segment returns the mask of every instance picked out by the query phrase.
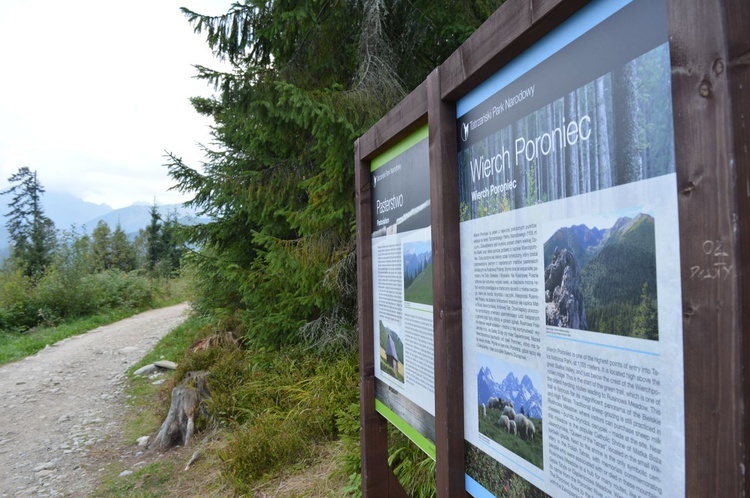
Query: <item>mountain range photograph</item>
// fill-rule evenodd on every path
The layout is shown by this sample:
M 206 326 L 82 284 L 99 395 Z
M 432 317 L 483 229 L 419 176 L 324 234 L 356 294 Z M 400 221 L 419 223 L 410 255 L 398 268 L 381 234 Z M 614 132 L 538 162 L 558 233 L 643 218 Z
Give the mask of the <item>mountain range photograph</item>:
M 544 279 L 546 324 L 550 326 L 596 332 L 658 341 L 657 287 L 656 275 L 655 220 L 650 214 L 639 213 L 632 216 L 621 216 L 609 227 L 603 228 L 577 224 L 559 227 L 544 244 Z

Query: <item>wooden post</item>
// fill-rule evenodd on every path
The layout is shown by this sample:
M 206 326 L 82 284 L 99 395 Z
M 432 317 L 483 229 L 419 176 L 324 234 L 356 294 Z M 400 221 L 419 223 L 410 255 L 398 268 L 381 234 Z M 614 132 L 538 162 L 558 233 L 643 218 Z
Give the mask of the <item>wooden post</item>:
M 741 496 L 748 486 L 745 474 L 747 466 L 747 387 L 743 387 L 743 367 L 748 357 L 747 332 L 749 328 L 748 283 L 742 272 L 748 265 L 748 143 L 750 111 L 748 96 L 749 7 L 747 1 L 668 0 L 675 130 L 676 164 L 679 194 L 680 244 L 682 271 L 686 446 L 686 487 L 688 496 Z M 738 178 L 744 179 L 744 183 L 736 184 Z
M 436 69 L 428 76 L 427 83 L 430 165 L 433 271 L 435 276 L 433 283 L 434 292 L 433 303 L 434 333 L 437 490 L 437 496 L 447 498 L 465 495 L 464 452 L 463 369 L 459 221 L 459 208 L 457 174 L 456 111 L 455 102 L 442 101 L 441 97 L 440 70 Z
M 375 410 L 375 396 L 373 308 L 372 246 L 371 199 L 371 187 L 369 169 L 369 162 L 362 160 L 359 139 L 355 144 L 355 173 L 357 217 L 358 308 L 360 387 L 360 423 L 363 497 L 367 498 L 396 497 L 407 497 L 388 465 L 388 440 L 387 421 Z

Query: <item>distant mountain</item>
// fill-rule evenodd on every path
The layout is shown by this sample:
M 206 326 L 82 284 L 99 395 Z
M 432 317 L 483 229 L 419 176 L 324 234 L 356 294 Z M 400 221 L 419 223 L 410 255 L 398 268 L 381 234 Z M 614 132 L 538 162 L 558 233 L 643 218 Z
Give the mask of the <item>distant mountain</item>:
M 545 296 L 547 324 L 557 326 L 628 336 L 652 338 L 659 334 L 653 329 L 647 335 L 636 325 L 636 316 L 657 305 L 655 223 L 653 216 L 641 213 L 633 217 L 621 217 L 609 228 L 603 230 L 598 228 L 590 229 L 584 225 L 560 228 L 544 243 L 545 265 Z
M 574 255 L 581 266 L 585 266 L 586 263 L 597 254 L 601 243 L 607 234 L 607 230 L 595 228 L 589 229 L 585 224 L 568 227 L 563 227 L 556 231 L 544 245 L 544 256 L 545 268 L 551 263 L 555 249 L 557 248 L 561 251 L 565 249 Z
M 621 217 L 609 228 L 602 229 L 598 228 L 589 228 L 583 224 L 559 228 L 544 244 L 544 263 L 545 269 L 551 262 L 556 249 L 566 250 L 574 256 L 579 266 L 583 268 L 605 248 L 609 245 L 620 243 L 624 238 L 634 238 L 633 233 L 643 229 L 644 223 L 653 229 L 653 217 L 646 214 L 640 214 L 632 218 Z
M 87 233 L 91 233 L 99 221 L 105 221 L 113 231 L 119 222 L 123 230 L 132 237 L 140 230 L 147 227 L 150 222 L 150 204 L 137 202 L 131 206 L 119 209 L 114 209 L 105 204 L 97 204 L 84 201 L 70 194 L 49 191 L 42 195 L 42 202 L 45 214 L 52 220 L 58 230 L 69 230 L 74 224 L 80 233 L 85 225 Z M 184 207 L 181 203 L 158 206 L 159 213 L 165 218 L 170 214 L 175 214 L 180 223 L 189 225 L 207 222 L 208 218 L 198 217 L 194 209 Z M 6 218 L 4 217 L 0 221 L 0 261 L 10 254 L 10 245 L 8 232 L 5 227 Z M 0 212 L 4 215 L 10 210 L 5 206 Z
M 656 267 L 654 218 L 648 215 L 641 214 L 633 218 L 620 218 L 602 241 L 603 246 L 595 258 L 590 261 L 582 270 L 582 289 L 587 307 L 603 306 L 613 303 L 620 303 L 634 306 L 639 303 L 644 283 L 648 285 L 650 292 L 656 297 Z
M 68 193 L 48 191 L 42 195 L 42 205 L 45 215 L 51 219 L 58 230 L 68 230 L 73 224 L 79 228 L 89 219 L 101 216 L 114 210 L 106 204 L 97 204 L 84 201 Z M 10 253 L 9 235 L 5 226 L 7 220 L 6 216 L 10 209 L 6 204 L 11 200 L 8 198 L 0 211 L 2 215 L 0 222 L 0 260 L 5 259 Z
M 56 192 L 47 191 L 42 197 L 42 204 L 46 215 L 54 222 L 57 229 L 65 230 L 70 228 L 74 224 L 79 226 L 87 220 L 104 215 L 114 210 L 106 204 L 97 204 L 84 201 L 68 193 Z
M 535 387 L 532 380 L 526 375 L 519 381 L 513 372 L 510 372 L 500 384 L 496 382 L 489 367 L 482 367 L 478 374 L 478 399 L 480 403 L 487 403 L 490 397 L 496 397 L 501 399 L 513 401 L 515 410 L 519 414 L 523 408 L 523 413 L 532 418 L 542 418 L 542 396 Z
M 90 233 L 100 221 L 104 221 L 113 229 L 119 224 L 124 231 L 130 235 L 136 235 L 139 230 L 147 227 L 151 220 L 150 212 L 151 206 L 146 204 L 138 203 L 131 206 L 111 211 L 105 214 L 87 220 L 85 223 L 87 230 Z M 158 210 L 163 219 L 173 213 L 176 217 L 178 222 L 188 225 L 200 223 L 208 221 L 208 218 L 201 218 L 197 216 L 195 209 L 185 207 L 181 204 L 166 205 L 158 206 Z
M 479 403 L 486 403 L 492 397 L 502 398 L 503 393 L 499 385 L 493 378 L 491 370 L 487 367 L 482 367 L 478 374 L 478 397 Z
M 412 253 L 404 255 L 404 272 L 405 278 L 409 276 L 412 280 L 432 262 L 432 251 L 429 250 L 421 253 Z

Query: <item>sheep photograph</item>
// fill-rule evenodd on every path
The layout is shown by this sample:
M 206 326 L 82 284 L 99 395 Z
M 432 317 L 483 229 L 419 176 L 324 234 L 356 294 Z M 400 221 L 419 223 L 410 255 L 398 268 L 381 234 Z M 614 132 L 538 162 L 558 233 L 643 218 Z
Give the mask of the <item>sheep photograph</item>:
M 404 381 L 404 345 L 395 327 L 386 325 L 382 320 L 379 320 L 380 338 L 379 337 L 380 349 L 380 371 L 403 383 Z
M 479 370 L 477 374 L 478 432 L 539 468 L 543 470 L 543 449 L 542 380 L 539 372 L 517 364 L 512 364 L 489 356 L 478 355 Z

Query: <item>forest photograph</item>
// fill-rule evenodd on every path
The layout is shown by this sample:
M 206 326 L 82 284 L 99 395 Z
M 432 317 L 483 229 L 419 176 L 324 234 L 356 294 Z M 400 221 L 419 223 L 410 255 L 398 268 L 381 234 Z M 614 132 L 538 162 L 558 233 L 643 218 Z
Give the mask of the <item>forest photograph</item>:
M 383 372 L 402 383 L 404 382 L 404 347 L 403 342 L 395 328 L 391 326 L 387 326 L 382 320 L 379 320 L 380 367 Z
M 404 243 L 403 248 L 404 301 L 423 304 L 432 306 L 433 302 L 433 288 L 432 255 L 431 240 Z
M 668 44 L 663 44 L 620 67 L 562 95 L 515 122 L 506 124 L 482 140 L 458 152 L 459 175 L 460 220 L 465 221 L 664 175 L 675 171 Z M 493 168 L 490 174 L 484 174 L 482 165 L 486 158 L 502 158 L 502 167 Z
M 553 234 L 544 242 L 544 284 L 546 325 L 651 340 L 659 339 L 656 269 L 655 222 L 653 215 L 638 210 L 626 210 L 573 221 L 567 220 L 564 226 L 552 222 L 548 227 L 548 232 Z

